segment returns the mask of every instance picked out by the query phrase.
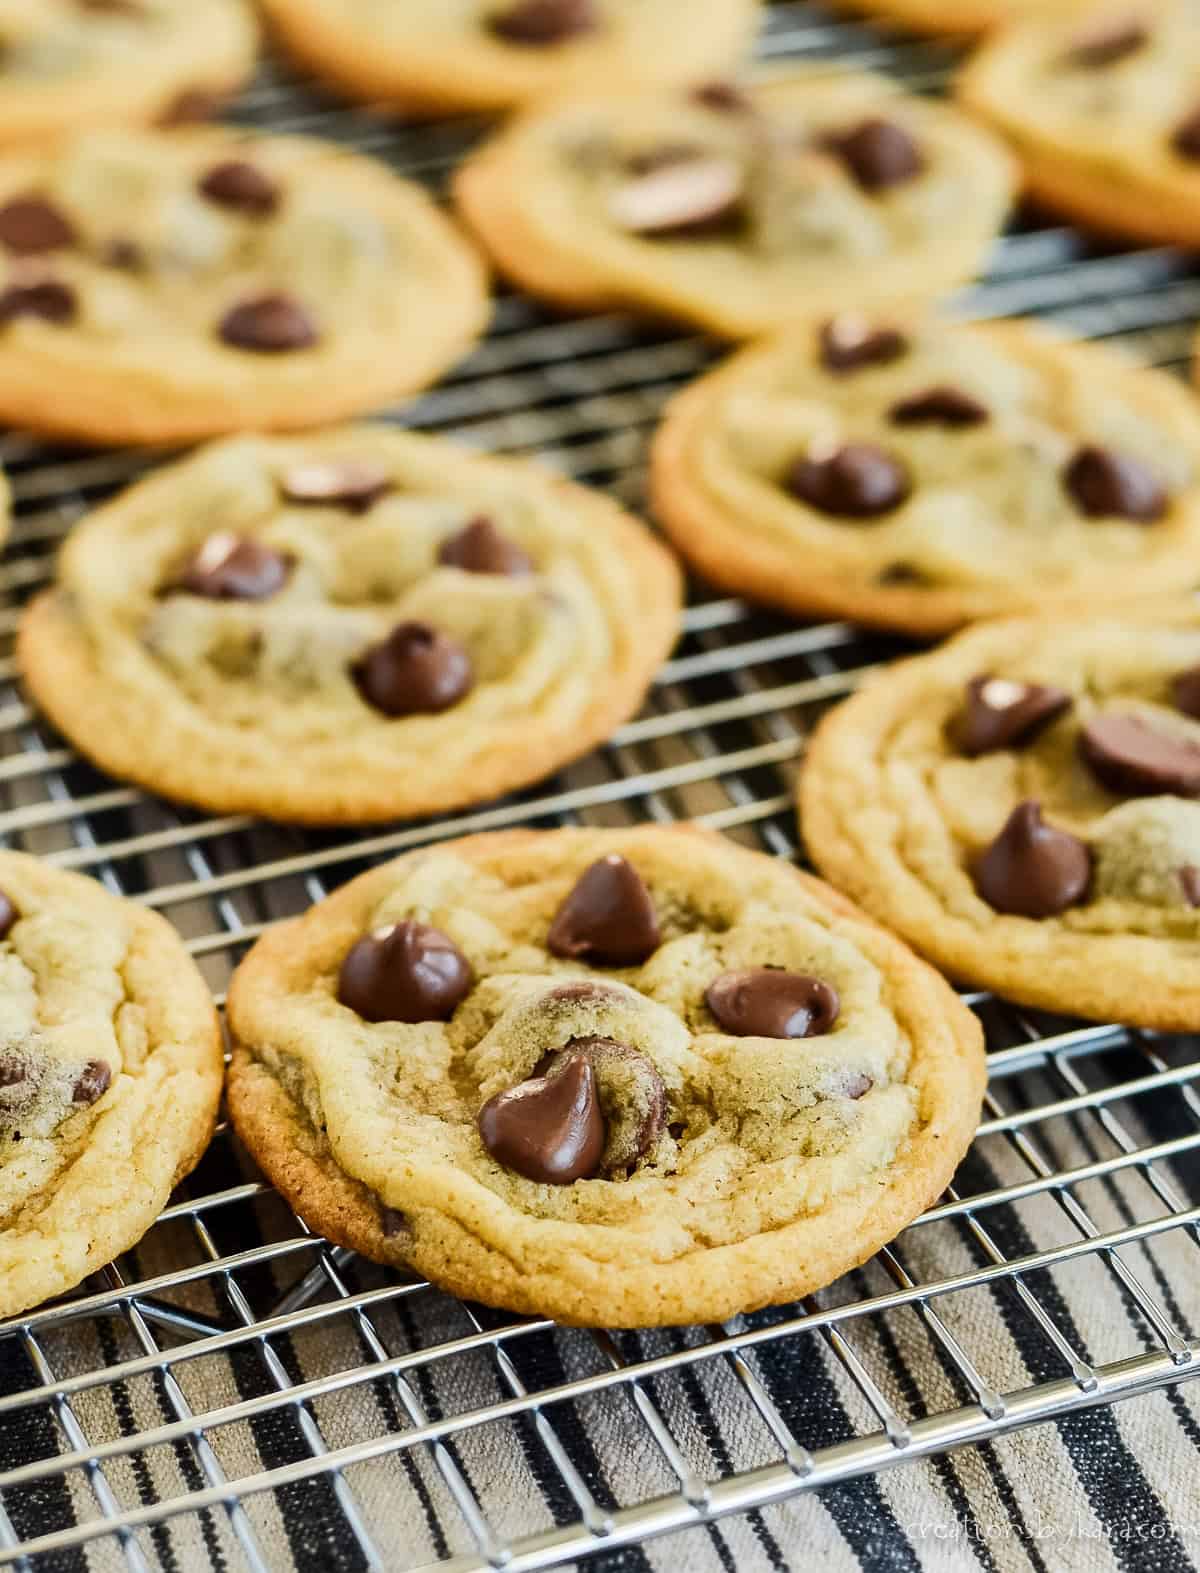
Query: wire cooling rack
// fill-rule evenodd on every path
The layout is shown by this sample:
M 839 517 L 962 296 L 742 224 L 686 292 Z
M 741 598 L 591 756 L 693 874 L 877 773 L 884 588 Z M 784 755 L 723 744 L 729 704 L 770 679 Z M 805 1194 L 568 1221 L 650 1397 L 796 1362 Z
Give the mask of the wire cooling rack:
M 1200 1065 L 1193 1042 L 1053 1019 L 972 994 L 993 1051 L 985 1124 L 953 1190 L 866 1270 L 803 1305 L 672 1336 L 553 1330 L 458 1303 L 315 1239 L 252 1174 L 227 1129 L 140 1249 L 89 1281 L 73 1298 L 0 1325 L 0 1566 L 67 1568 L 172 1566 L 163 1526 L 196 1525 L 196 1565 L 273 1569 L 264 1515 L 307 1515 L 311 1545 L 290 1552 L 305 1567 L 554 1567 L 615 1549 L 1196 1375 L 1200 1345 L 1166 1288 L 1154 1252 L 1168 1240 L 1194 1250 L 1200 1221 Z M 165 912 L 181 929 L 217 993 L 255 936 L 378 859 L 438 838 L 499 826 L 696 818 L 785 859 L 801 855 L 790 803 L 811 723 L 901 643 L 840 624 L 799 626 L 698 591 L 645 711 L 598 752 L 535 790 L 456 818 L 370 832 L 315 833 L 184 812 L 99 776 L 42 723 L 12 686 L 0 698 L 0 836 Z M 652 332 L 616 315 L 558 321 L 522 297 L 501 299 L 490 338 L 443 384 L 392 418 L 500 451 L 529 452 L 640 507 L 647 436 L 667 395 L 711 361 L 712 347 L 697 336 Z M 1182 373 L 1200 303 L 1197 267 L 1174 251 L 1101 252 L 1068 229 L 1029 224 L 999 242 L 988 279 L 958 303 L 969 315 L 1040 314 Z M 55 547 L 78 516 L 145 468 L 139 455 L 56 451 L 9 433 L 0 453 L 14 481 L 19 520 L 0 575 L 0 636 L 11 639 L 22 599 L 47 580 Z M 413 129 L 329 102 L 269 67 L 235 108 L 243 125 L 316 132 L 375 154 L 436 187 L 483 128 L 462 120 Z M 786 3 L 772 8 L 765 54 L 849 60 L 936 89 L 952 55 Z M 540 1523 L 505 1523 L 471 1471 L 472 1446 L 490 1437 L 519 1454 L 548 1503 Z M 776 1356 L 816 1345 L 859 1399 L 831 1431 L 780 1386 Z M 939 1402 L 909 1405 L 875 1373 L 871 1352 L 916 1322 L 946 1376 Z M 1032 1384 L 997 1385 L 960 1309 L 981 1293 L 1001 1303 L 1006 1325 L 1038 1351 Z M 1134 1345 L 1085 1349 L 1065 1303 L 1088 1270 L 1103 1273 L 1140 1329 Z M 678 1402 L 720 1373 L 743 1449 L 701 1455 L 677 1422 Z M 423 1551 L 388 1549 L 380 1528 L 405 1492 L 440 1503 L 441 1526 Z M 589 1405 L 641 1460 L 633 1483 L 614 1488 L 578 1414 Z M 1048 1245 L 1021 1222 L 1029 1205 L 1049 1206 L 1060 1226 Z M 363 1396 L 349 1430 L 336 1400 Z M 219 1367 L 228 1380 L 192 1380 Z

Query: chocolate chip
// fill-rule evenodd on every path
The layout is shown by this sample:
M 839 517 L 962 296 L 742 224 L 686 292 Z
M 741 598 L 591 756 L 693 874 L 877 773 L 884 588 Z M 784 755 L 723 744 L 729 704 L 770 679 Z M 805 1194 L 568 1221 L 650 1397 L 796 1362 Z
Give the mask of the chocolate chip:
M 216 119 L 224 109 L 228 95 L 212 88 L 197 87 L 182 91 L 172 102 L 159 118 L 158 126 L 167 127 L 205 122 Z
M 111 1066 L 104 1060 L 93 1060 L 88 1062 L 76 1081 L 72 1093 L 72 1102 L 81 1105 L 90 1105 L 96 1102 L 109 1088 L 112 1078 Z
M 364 513 L 381 497 L 393 489 L 393 480 L 384 465 L 365 460 L 351 459 L 331 462 L 318 461 L 294 466 L 282 476 L 281 489 L 286 500 L 299 504 L 338 505 L 355 514 Z
M 483 1145 L 496 1161 L 524 1177 L 540 1183 L 567 1184 L 597 1174 L 606 1146 L 606 1132 L 592 1067 L 582 1055 L 568 1054 L 562 1067 L 552 1076 L 532 1078 L 492 1097 L 479 1112 L 477 1123 Z
M 816 509 L 835 517 L 870 518 L 889 512 L 904 502 L 911 493 L 911 481 L 903 465 L 884 449 L 869 444 L 850 444 L 818 457 L 809 456 L 796 462 L 788 473 L 786 485 L 793 494 Z
M 423 622 L 409 621 L 397 625 L 384 641 L 368 650 L 352 671 L 364 701 L 389 717 L 439 713 L 458 703 L 473 687 L 472 663 L 466 648 L 456 640 Z
M 1200 869 L 1193 865 L 1186 865 L 1178 870 L 1178 878 L 1185 899 L 1192 908 L 1200 907 Z
M 56 324 L 66 323 L 75 316 L 77 304 L 75 292 L 70 286 L 51 279 L 44 279 L 36 282 L 11 284 L 0 293 L 0 326 L 21 317 L 32 317 Z
M 282 553 L 251 539 L 240 537 L 229 531 L 210 535 L 180 574 L 175 587 L 192 594 L 216 600 L 261 600 L 276 594 L 288 580 L 293 560 Z
M 598 25 L 598 18 L 594 0 L 518 0 L 506 10 L 493 14 L 487 21 L 492 33 L 510 43 L 532 45 L 554 44 L 591 31 Z
M 246 300 L 231 308 L 221 320 L 218 330 L 220 338 L 232 347 L 260 353 L 280 353 L 309 348 L 317 342 L 319 336 L 313 319 L 306 309 L 287 295 L 277 293 L 259 296 Z
M 217 164 L 199 179 L 197 186 L 198 191 L 217 205 L 255 217 L 267 217 L 276 211 L 281 198 L 280 188 L 275 179 L 250 162 L 242 160 L 227 160 Z
M 105 265 L 122 270 L 135 271 L 145 266 L 146 258 L 142 249 L 136 242 L 124 237 L 118 237 L 111 240 L 102 253 L 101 260 Z
M 1144 47 L 1149 40 L 1149 32 L 1143 24 L 1134 18 L 1096 28 L 1078 38 L 1071 46 L 1064 58 L 1066 64 L 1085 69 L 1099 69 L 1118 62 Z
M 1080 449 L 1064 471 L 1064 483 L 1081 510 L 1090 517 L 1121 517 L 1148 522 L 1158 520 L 1166 513 L 1169 503 L 1167 492 L 1154 472 L 1140 460 L 1095 446 Z
M 967 394 L 951 386 L 940 385 L 902 400 L 890 407 L 889 420 L 898 426 L 935 425 L 952 428 L 963 428 L 985 423 L 989 418 L 989 412 L 985 406 Z
M 469 962 L 451 939 L 440 930 L 413 920 L 404 920 L 375 930 L 356 941 L 344 959 L 339 972 L 337 1000 L 369 1022 L 392 1021 L 411 1023 L 449 1020 L 473 986 L 474 976 Z
M 16 907 L 9 897 L 0 891 L 0 941 L 6 939 L 17 921 L 20 915 Z
M 667 1101 L 665 1085 L 654 1064 L 638 1050 L 607 1037 L 597 1036 L 573 1039 L 564 1051 L 548 1055 L 534 1073 L 552 1078 L 561 1073 L 573 1058 L 582 1058 L 592 1067 L 606 1133 L 606 1141 L 600 1168 L 605 1175 L 628 1170 L 653 1151 L 665 1127 Z
M 29 1068 L 28 1061 L 19 1055 L 0 1055 L 0 1088 L 4 1088 L 21 1085 L 29 1079 Z
M 849 1071 L 844 1076 L 837 1088 L 837 1094 L 852 1101 L 860 1100 L 874 1085 L 873 1079 L 864 1073 Z
M 1171 146 L 1180 156 L 1193 161 L 1200 161 L 1200 106 L 1187 116 L 1174 130 L 1171 140 Z
M 840 999 L 832 986 L 813 976 L 765 967 L 724 973 L 711 983 L 705 993 L 705 1001 L 720 1027 L 732 1036 L 795 1039 L 828 1034 L 840 1013 Z
M 953 740 L 962 752 L 971 757 L 1028 743 L 1073 705 L 1073 699 L 1067 692 L 1052 686 L 1027 683 L 981 675 L 967 683 L 965 707 L 950 726 Z
M 744 174 L 739 161 L 722 155 L 699 152 L 667 157 L 663 151 L 658 154 L 658 166 L 644 171 L 612 192 L 609 211 L 615 223 L 630 233 L 665 238 L 699 237 L 723 230 L 741 217 L 744 192 Z
M 1200 720 L 1200 665 L 1188 669 L 1176 675 L 1172 682 L 1171 689 L 1172 700 L 1176 708 L 1190 717 Z
M 0 208 L 0 246 L 14 255 L 38 255 L 73 245 L 77 238 L 75 228 L 56 206 L 41 197 L 30 194 L 11 199 Z
M 973 872 L 977 893 L 997 911 L 1037 919 L 1053 916 L 1085 898 L 1091 879 L 1091 857 L 1087 846 L 1073 835 L 1044 823 L 1039 803 L 1028 799 L 1015 808 L 995 840 L 975 860 Z
M 820 329 L 819 340 L 821 364 L 828 370 L 835 373 L 854 371 L 867 366 L 889 364 L 904 355 L 910 346 L 906 337 L 894 328 L 872 325 L 867 319 L 856 313 L 846 313 L 830 319 Z
M 498 530 L 490 518 L 481 516 L 472 520 L 461 530 L 443 541 L 437 553 L 438 563 L 472 573 L 518 577 L 529 575 L 533 570 L 533 561 L 522 549 Z
M 411 1234 L 411 1229 L 405 1214 L 401 1211 L 382 1205 L 380 1211 L 380 1228 L 385 1238 L 394 1239 Z
M 587 867 L 559 908 L 548 932 L 547 945 L 553 955 L 613 966 L 639 965 L 646 960 L 660 945 L 659 925 L 651 896 L 636 869 L 622 856 L 611 853 Z
M 913 137 L 899 125 L 879 118 L 871 118 L 845 132 L 824 134 L 819 144 L 842 161 L 861 188 L 873 192 L 906 182 L 920 174 L 924 167 L 924 159 Z
M 141 0 L 75 0 L 76 5 L 83 10 L 95 13 L 126 16 L 139 19 L 147 17 L 148 13 Z
M 1200 744 L 1156 729 L 1139 716 L 1109 713 L 1096 716 L 1085 725 L 1079 737 L 1079 752 L 1099 781 L 1113 793 L 1133 796 L 1163 794 L 1190 796 L 1200 794 Z
M 720 80 L 699 85 L 692 92 L 692 99 L 702 106 L 723 113 L 747 114 L 756 112 L 754 104 L 747 93 L 733 82 Z

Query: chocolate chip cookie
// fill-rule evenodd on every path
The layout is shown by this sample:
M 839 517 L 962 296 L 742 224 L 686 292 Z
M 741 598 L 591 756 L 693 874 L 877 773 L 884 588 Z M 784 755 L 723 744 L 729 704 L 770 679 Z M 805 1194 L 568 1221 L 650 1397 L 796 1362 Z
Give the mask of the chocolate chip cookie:
M 488 318 L 485 272 L 473 249 L 421 190 L 368 159 L 308 138 L 253 137 L 223 129 L 93 132 L 49 151 L 0 158 L 0 419 L 45 433 L 109 443 L 178 442 L 241 429 L 297 429 L 373 406 L 432 381 L 469 346 Z
M 176 933 L 160 916 L 133 902 L 116 899 L 94 881 L 0 849 L 0 1261 L 0 1317 L 14 1314 L 71 1288 L 137 1242 L 162 1210 L 175 1183 L 194 1167 L 212 1135 L 224 1063 L 218 1022 L 207 988 Z
M 195 112 L 202 100 L 213 102 L 232 94 L 253 72 L 258 35 L 247 0 L 4 0 L 0 7 L 0 146 L 31 144 L 71 131 L 115 125 L 151 124 Z
M 895 22 L 906 28 L 940 37 L 979 34 L 1012 22 L 1034 16 L 1043 17 L 1085 12 L 1094 0 L 832 0 L 836 8 L 863 14 L 880 22 Z
M 1187 389 L 1164 373 L 1137 368 L 1103 347 L 1068 343 L 1031 324 L 958 325 L 909 313 L 849 313 L 823 319 L 743 351 L 675 398 L 651 450 L 653 508 L 679 548 L 702 574 L 723 587 L 804 615 L 835 616 L 921 634 L 938 634 L 974 618 L 1036 609 L 1078 610 L 1200 582 L 1200 412 Z
M 448 843 L 378 867 L 258 942 L 234 977 L 228 1010 L 235 1041 L 228 1100 L 240 1136 L 293 1208 L 330 1238 L 384 1262 L 409 1266 L 463 1297 L 580 1324 L 642 1325 L 704 1321 L 801 1296 L 869 1257 L 943 1190 L 976 1128 L 984 1077 L 980 1025 L 941 979 L 828 887 L 783 863 L 692 827 L 513 832 Z
M 708 0 L 699 8 L 689 0 L 455 0 L 407 0 L 400 6 L 389 0 L 262 0 L 283 47 L 306 69 L 353 97 L 415 114 L 435 115 L 462 110 L 498 111 L 590 85 L 688 83 L 729 69 L 750 49 L 761 0 Z
M 1150 243 L 1200 245 L 1200 32 L 1191 0 L 1141 0 L 1133 5 L 1117 1 L 1073 17 L 1030 20 L 1000 32 L 970 62 L 959 82 L 961 101 L 1009 138 L 1022 161 L 1029 190 L 1041 201 L 1085 224 Z
M 530 783 L 602 741 L 639 706 L 654 672 L 676 638 L 682 589 L 675 561 L 640 525 L 605 498 L 522 461 L 478 458 L 447 442 L 363 426 L 295 440 L 229 439 L 136 485 L 74 530 L 59 557 L 58 584 L 28 609 L 19 635 L 19 661 L 31 693 L 56 724 L 101 768 L 169 796 L 220 812 L 248 812 L 303 822 L 359 822 L 446 811 Z
M 974 628 L 936 651 L 887 670 L 823 721 L 808 751 L 801 786 L 802 827 L 808 848 L 826 875 L 953 976 L 1046 1009 L 1172 1031 L 1200 1030 L 1200 613 L 1181 601 L 1074 621 L 1012 620 Z
M 454 181 L 458 206 L 502 269 L 530 291 L 575 309 L 631 306 L 691 320 L 725 337 L 749 337 L 813 311 L 933 297 L 975 274 L 1007 212 L 1014 179 L 1009 155 L 985 132 L 941 104 L 905 97 L 877 77 L 807 72 L 772 77 L 745 89 L 716 84 L 695 91 L 586 98 L 528 113 L 465 162 Z

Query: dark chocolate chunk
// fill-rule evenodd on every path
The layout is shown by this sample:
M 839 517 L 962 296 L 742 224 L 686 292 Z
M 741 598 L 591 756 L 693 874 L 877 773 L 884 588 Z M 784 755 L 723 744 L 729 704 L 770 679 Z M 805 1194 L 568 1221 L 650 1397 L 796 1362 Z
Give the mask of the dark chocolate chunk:
M 146 256 L 141 247 L 134 241 L 125 237 L 116 237 L 109 242 L 102 252 L 101 260 L 107 266 L 126 271 L 136 271 L 146 266 Z
M 630 160 L 629 168 L 635 178 L 613 192 L 609 205 L 614 221 L 630 233 L 661 238 L 700 238 L 726 232 L 742 219 L 745 179 L 741 166 L 734 158 L 684 146 L 663 146 Z
M 832 986 L 815 977 L 774 968 L 764 967 L 724 973 L 710 984 L 704 997 L 719 1026 L 730 1035 L 788 1039 L 796 1039 L 828 1034 L 836 1021 L 840 1008 L 839 996 Z
M 912 180 L 923 171 L 924 160 L 917 144 L 911 135 L 897 124 L 880 118 L 871 118 L 845 132 L 825 134 L 820 140 L 820 145 L 841 160 L 860 187 L 872 193 Z
M 315 461 L 294 466 L 282 476 L 281 489 L 286 500 L 300 504 L 337 505 L 357 514 L 364 513 L 381 497 L 393 489 L 392 477 L 384 466 L 367 460 L 350 459 L 342 461 Z
M 209 537 L 184 568 L 175 586 L 186 592 L 211 599 L 230 600 L 261 600 L 276 594 L 288 580 L 293 561 L 284 554 L 257 541 L 227 532 L 220 532 Z
M 346 955 L 339 972 L 337 999 L 369 1022 L 392 1021 L 411 1023 L 448 1020 L 473 986 L 473 968 L 453 941 L 440 930 L 413 920 L 405 920 L 376 930 L 360 938 Z
M 817 510 L 835 517 L 870 518 L 891 512 L 910 496 L 912 483 L 905 467 L 883 448 L 867 444 L 849 444 L 828 454 L 800 459 L 790 468 L 785 484 L 793 494 Z
M 563 1051 L 545 1056 L 533 1074 L 554 1078 L 577 1056 L 586 1060 L 593 1070 L 606 1133 L 606 1142 L 600 1168 L 604 1175 L 631 1169 L 638 1161 L 652 1153 L 665 1127 L 667 1102 L 665 1085 L 655 1066 L 644 1054 L 628 1045 L 604 1036 L 574 1038 Z
M 15 282 L 0 292 L 0 326 L 22 317 L 32 317 L 56 324 L 64 324 L 73 319 L 76 313 L 77 301 L 74 290 L 68 285 L 52 279 L 43 279 L 27 283 Z
M 1105 23 L 1080 36 L 1071 46 L 1064 58 L 1065 64 L 1084 69 L 1101 69 L 1118 62 L 1143 48 L 1149 40 L 1149 33 L 1144 24 L 1133 18 L 1112 23 Z
M 895 403 L 889 412 L 890 421 L 897 426 L 932 425 L 953 428 L 963 428 L 985 423 L 989 418 L 989 412 L 985 406 L 967 394 L 951 386 L 936 386 Z
M 406 1216 L 402 1211 L 382 1205 L 380 1211 L 380 1228 L 385 1238 L 390 1239 L 402 1238 L 411 1234 L 411 1229 Z
M 4 893 L 0 891 L 0 941 L 6 939 L 19 918 L 20 914 L 11 899 Z
M 314 320 L 306 308 L 285 294 L 273 292 L 243 301 L 231 308 L 222 319 L 218 328 L 219 335 L 224 342 L 233 347 L 259 353 L 284 353 L 312 347 L 318 340 L 319 335 Z
M 1064 484 L 1081 510 L 1090 517 L 1121 517 L 1144 522 L 1153 522 L 1163 517 L 1169 506 L 1168 493 L 1156 474 L 1141 460 L 1095 446 L 1080 449 L 1064 471 Z
M 438 563 L 472 573 L 518 577 L 528 575 L 534 570 L 531 558 L 511 540 L 500 532 L 490 518 L 481 516 L 472 520 L 461 530 L 443 541 L 437 553 Z
M 997 837 L 975 860 L 973 874 L 978 894 L 998 912 L 1038 919 L 1056 915 L 1085 898 L 1091 881 L 1091 859 L 1088 847 L 1073 835 L 1044 823 L 1039 803 L 1028 799 L 1015 808 Z
M 599 21 L 594 0 L 517 0 L 505 10 L 493 14 L 487 19 L 490 30 L 498 37 L 509 43 L 533 46 L 555 44 L 592 31 Z
M 1080 754 L 1099 781 L 1113 793 L 1132 796 L 1166 794 L 1189 796 L 1200 794 L 1200 744 L 1159 730 L 1137 715 L 1106 713 L 1090 719 L 1081 731 L 1079 739 Z
M 112 1078 L 111 1066 L 104 1060 L 93 1060 L 88 1062 L 76 1081 L 72 1093 L 72 1103 L 86 1105 L 94 1104 L 109 1088 Z
M 16 1054 L 0 1054 L 0 1088 L 11 1087 L 21 1085 L 29 1079 L 29 1064 L 25 1058 Z
M 907 338 L 895 328 L 873 325 L 859 314 L 847 313 L 830 319 L 820 328 L 819 341 L 821 363 L 829 372 L 840 373 L 854 371 L 868 366 L 888 364 L 904 355 L 910 347 Z
M 588 866 L 556 912 L 547 937 L 547 945 L 552 954 L 604 965 L 625 966 L 642 964 L 657 948 L 660 942 L 659 926 L 651 896 L 635 868 L 621 855 L 610 854 Z
M 217 205 L 255 217 L 268 217 L 277 210 L 281 199 L 281 191 L 277 181 L 251 162 L 243 160 L 227 160 L 214 165 L 197 182 L 199 192 Z
M 60 209 L 46 199 L 35 194 L 25 194 L 11 199 L 0 208 L 0 247 L 12 254 L 21 256 L 40 255 L 73 245 L 77 238 L 77 231 Z
M 1171 685 L 1172 700 L 1176 708 L 1193 719 L 1200 720 L 1200 666 L 1196 666 L 1177 674 Z
M 606 1133 L 593 1070 L 584 1055 L 566 1054 L 564 1063 L 554 1075 L 530 1079 L 492 1097 L 481 1109 L 477 1122 L 483 1145 L 498 1163 L 537 1183 L 564 1184 L 596 1176 L 605 1153 Z
M 965 706 L 950 727 L 953 739 L 960 751 L 972 757 L 997 750 L 1020 746 L 1032 740 L 1053 721 L 1070 709 L 1073 699 L 1068 693 L 1053 686 L 1034 684 L 982 675 L 967 682 Z
M 364 701 L 389 717 L 439 713 L 458 703 L 473 687 L 473 671 L 469 653 L 459 641 L 425 623 L 411 620 L 397 625 L 384 641 L 368 650 L 352 671 Z
M 1191 161 L 1200 161 L 1200 106 L 1177 125 L 1172 135 L 1171 146 L 1180 156 Z
M 857 1101 L 867 1093 L 875 1085 L 873 1079 L 864 1073 L 852 1071 L 846 1071 L 839 1081 L 836 1089 L 837 1095 L 844 1097 L 852 1101 Z

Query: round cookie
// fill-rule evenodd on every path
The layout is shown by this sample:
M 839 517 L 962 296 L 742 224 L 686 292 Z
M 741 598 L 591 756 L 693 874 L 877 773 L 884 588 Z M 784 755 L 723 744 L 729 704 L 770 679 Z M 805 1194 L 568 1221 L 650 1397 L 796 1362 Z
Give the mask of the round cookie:
M 529 112 L 461 165 L 453 184 L 459 208 L 504 272 L 534 293 L 576 310 L 629 306 L 691 320 L 724 337 L 749 337 L 811 312 L 837 310 L 850 298 L 864 306 L 933 297 L 975 274 L 1007 212 L 1013 185 L 1012 161 L 998 143 L 951 108 L 902 95 L 879 77 L 810 71 L 767 78 L 745 90 L 716 86 L 690 93 L 593 97 Z
M 251 8 L 244 0 L 0 0 L 0 146 L 13 147 L 92 127 L 147 124 L 185 114 L 231 95 L 253 72 L 258 40 Z
M 1081 18 L 1031 20 L 998 32 L 970 61 L 958 81 L 959 99 L 1009 139 L 1022 161 L 1028 190 L 1040 201 L 1085 224 L 1149 243 L 1200 245 L 1200 32 L 1190 0 L 1142 0 L 1136 5 L 1103 6 Z
M 489 307 L 484 270 L 474 250 L 420 188 L 333 143 L 207 129 L 95 132 L 47 151 L 0 159 L 0 419 L 38 431 L 105 444 L 182 442 L 241 429 L 298 429 L 368 408 L 428 384 L 467 349 L 486 323 Z
M 543 97 L 603 85 L 686 83 L 729 70 L 750 49 L 761 0 L 707 0 L 699 9 L 689 0 L 406 0 L 402 6 L 387 0 L 262 0 L 282 46 L 305 68 L 350 96 L 417 114 L 437 115 L 457 111 L 502 111 Z
M 448 811 L 533 782 L 599 743 L 635 711 L 678 631 L 682 585 L 674 559 L 635 521 L 607 499 L 523 461 L 476 457 L 446 441 L 362 426 L 298 439 L 230 439 L 142 481 L 75 529 L 60 554 L 58 583 L 27 610 L 19 634 L 19 663 L 37 702 L 86 755 L 114 775 L 216 812 L 247 812 L 306 823 L 352 823 Z
M 691 826 L 482 835 L 405 856 L 358 878 L 303 916 L 268 932 L 234 975 L 228 1011 L 235 1040 L 229 1107 L 241 1138 L 293 1207 L 333 1240 L 416 1272 L 465 1297 L 574 1324 L 643 1325 L 703 1322 L 802 1296 L 865 1260 L 942 1192 L 975 1131 L 985 1075 L 979 1023 L 940 978 L 829 888 L 785 864 Z
M 1034 1007 L 1170 1031 L 1200 1029 L 1200 673 L 1200 612 L 1191 601 L 1071 621 L 1011 620 L 971 629 L 938 650 L 888 669 L 823 720 L 809 746 L 799 791 L 805 843 L 824 874 L 951 975 Z
M 1085 13 L 1095 0 L 833 0 L 836 8 L 863 14 L 874 20 L 898 24 L 906 28 L 940 37 L 953 37 L 978 34 L 1024 18 L 1063 15 L 1072 11 Z
M 136 903 L 115 898 L 93 880 L 51 867 L 23 854 L 0 849 L 0 1185 L 0 1319 L 66 1291 L 137 1243 L 157 1218 L 175 1184 L 195 1166 L 213 1133 L 222 1081 L 223 1057 L 219 1025 L 208 990 L 177 934 L 163 918 Z
M 1200 584 L 1200 412 L 1190 391 L 1164 373 L 1136 368 L 1107 348 L 1066 342 L 1032 324 L 1009 322 L 972 327 L 897 312 L 825 318 L 744 350 L 675 397 L 653 442 L 651 489 L 655 514 L 696 569 L 721 587 L 805 615 L 841 617 L 923 635 L 939 634 L 971 619 L 1037 609 L 1078 610 L 1148 593 L 1177 593 L 1189 580 Z

